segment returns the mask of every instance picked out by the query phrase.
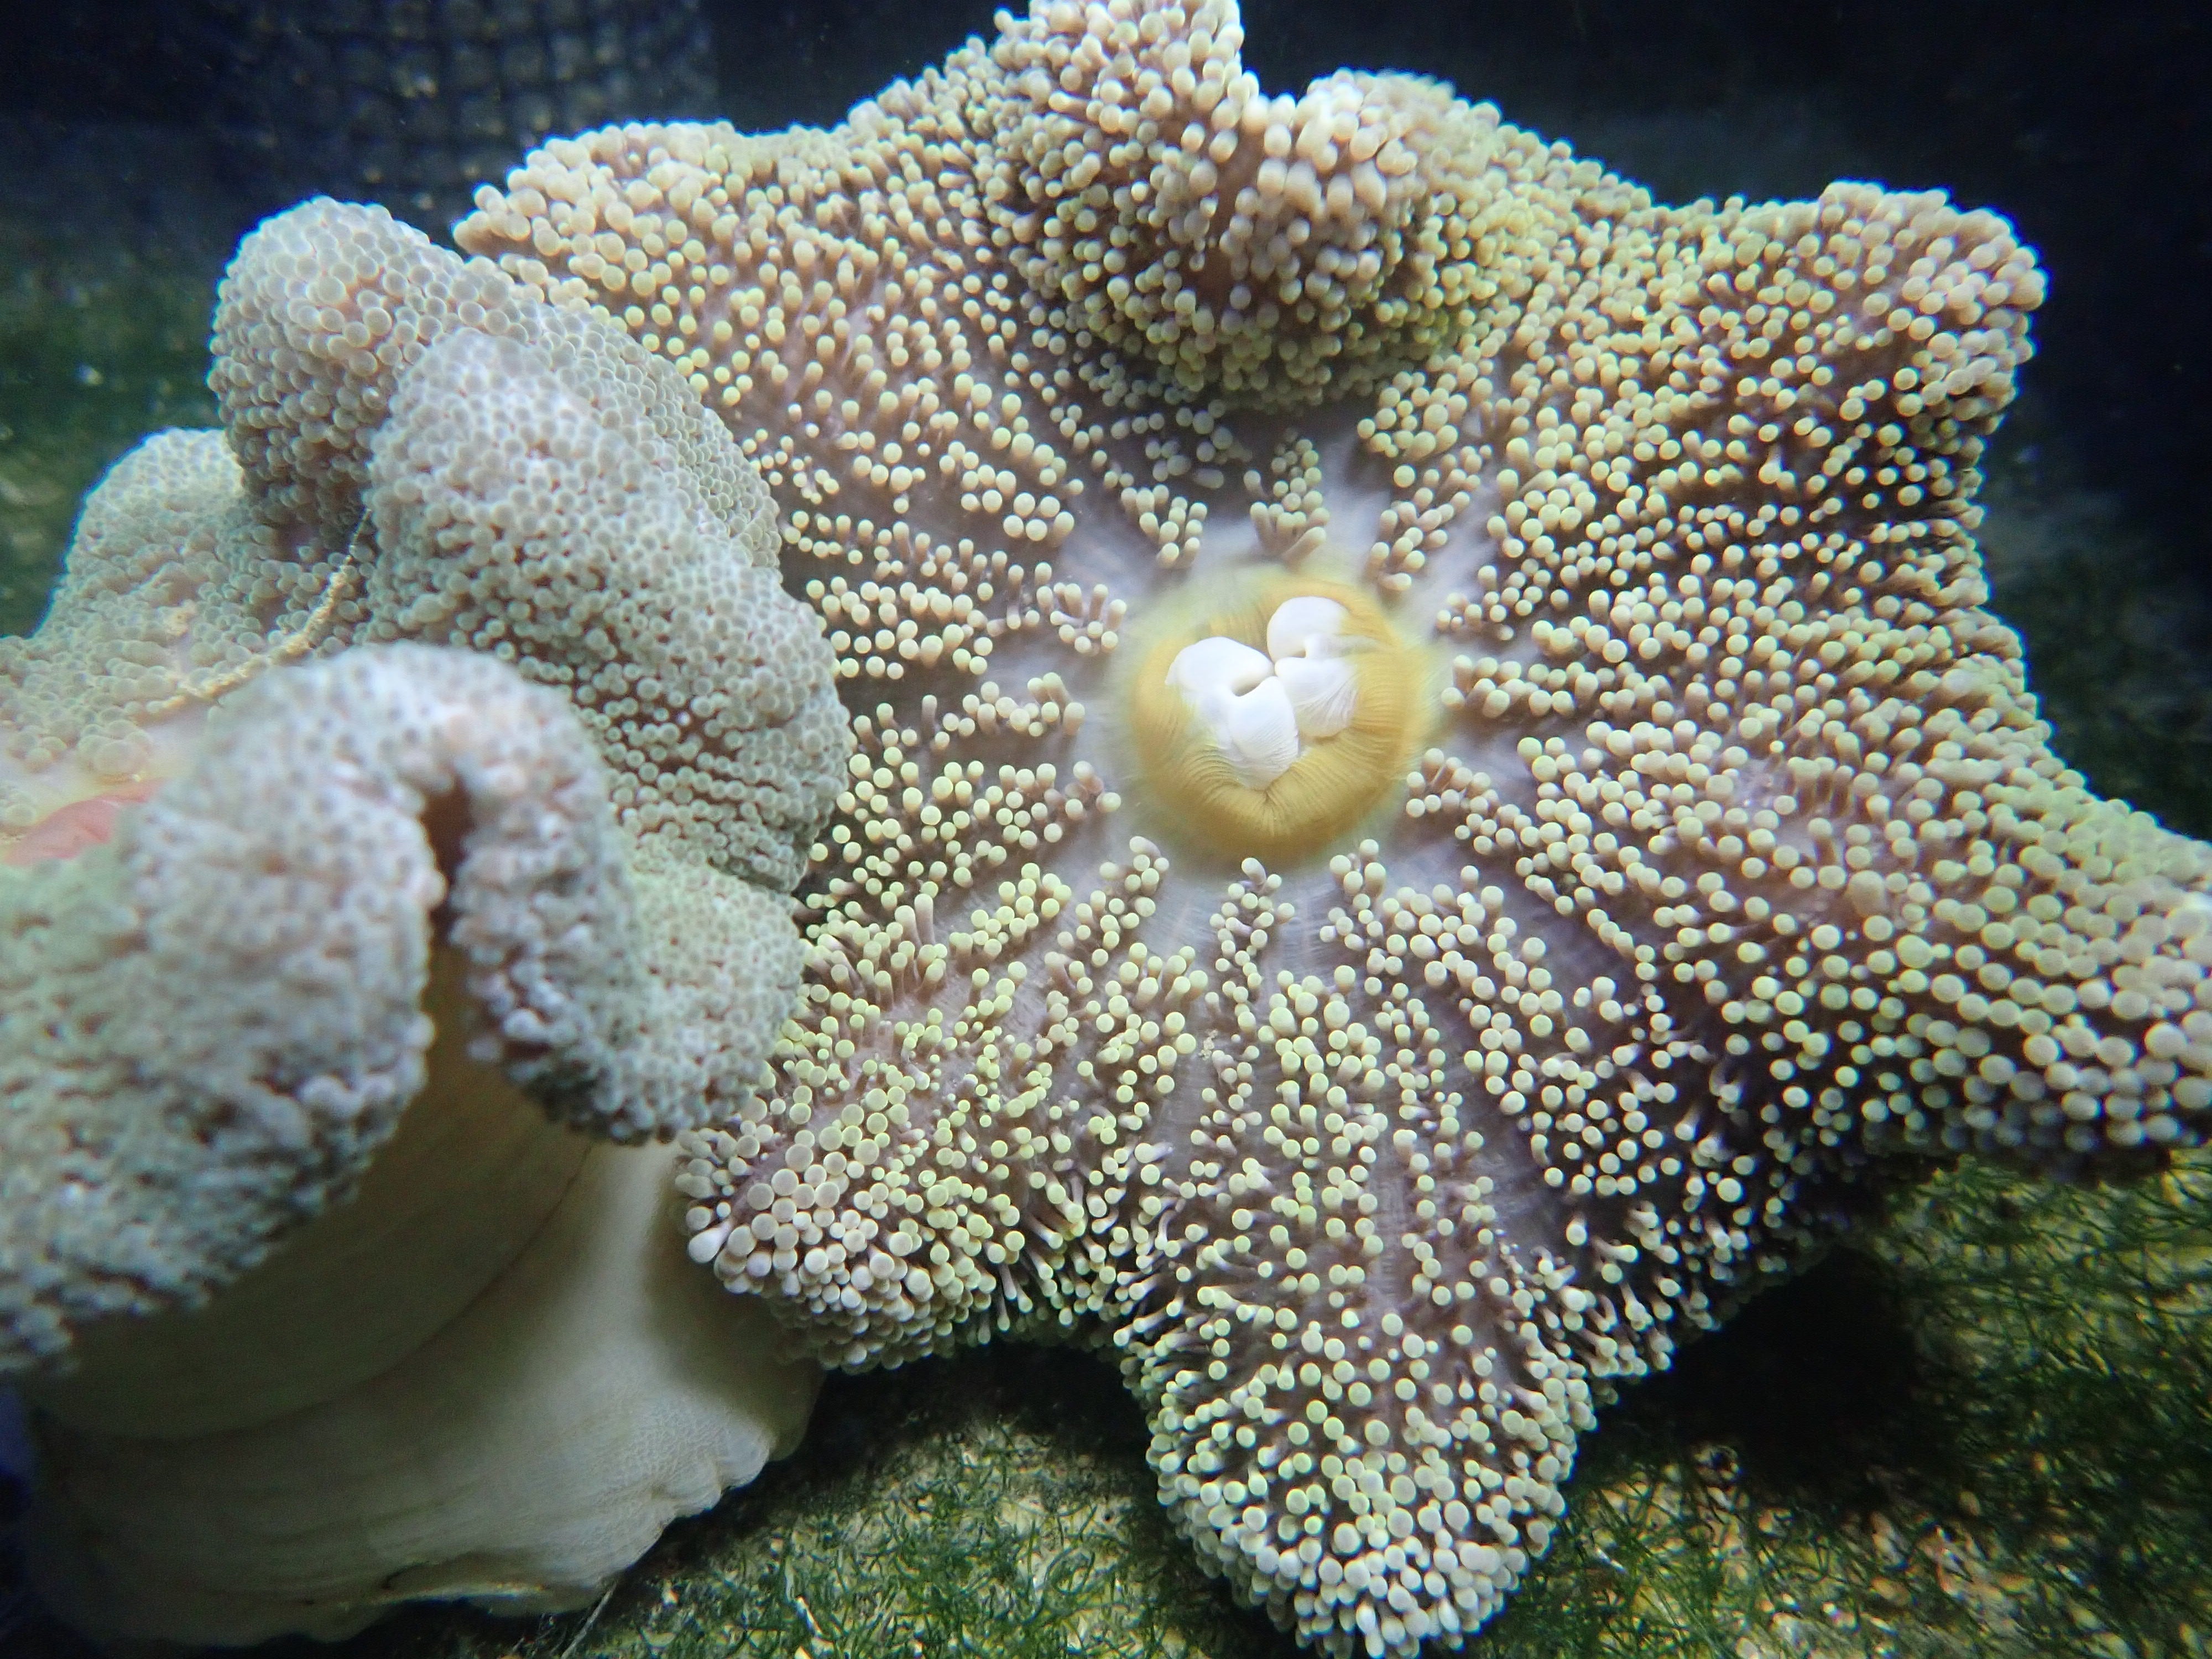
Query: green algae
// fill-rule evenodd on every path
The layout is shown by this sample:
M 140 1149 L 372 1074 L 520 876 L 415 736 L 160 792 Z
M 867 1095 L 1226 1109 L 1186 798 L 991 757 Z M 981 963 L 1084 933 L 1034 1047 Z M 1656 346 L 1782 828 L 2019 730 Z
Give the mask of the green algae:
M 218 269 L 168 261 L 125 249 L 88 251 L 79 238 L 13 218 L 0 222 L 0 634 L 27 632 L 36 625 L 84 494 L 114 460 L 153 430 L 215 424 L 215 407 L 206 386 L 208 323 Z

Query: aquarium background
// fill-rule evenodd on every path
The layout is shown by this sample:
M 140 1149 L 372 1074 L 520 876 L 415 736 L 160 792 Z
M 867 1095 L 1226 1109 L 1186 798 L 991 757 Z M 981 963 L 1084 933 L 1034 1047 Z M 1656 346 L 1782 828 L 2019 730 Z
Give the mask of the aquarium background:
M 2212 1162 L 2198 1156 L 2159 1182 L 2117 1190 L 2051 1188 L 1982 1169 L 1939 1178 L 1618 1406 L 1589 1438 L 1551 1556 L 1472 1649 L 1480 1655 L 2177 1655 L 2212 1650 Z M 1948 190 L 2011 217 L 2051 272 L 2036 362 L 1988 461 L 1983 541 L 1996 610 L 2020 629 L 2060 749 L 2096 785 L 2198 836 L 2212 835 L 2212 540 L 2203 501 L 2212 447 L 2212 31 L 2191 7 L 1960 4 L 1328 3 L 1258 0 L 1244 8 L 1246 64 L 1277 91 L 1342 66 L 1428 72 L 1669 198 L 1808 196 L 1837 176 Z M 441 238 L 465 200 L 471 160 L 517 158 L 532 114 L 720 115 L 747 129 L 821 122 L 991 27 L 989 7 L 920 0 L 633 6 L 565 0 L 374 5 L 96 2 L 11 16 L 0 37 L 0 632 L 35 627 L 84 489 L 148 431 L 213 423 L 204 345 L 215 284 L 238 236 L 261 215 L 314 191 L 380 199 Z M 665 1540 L 599 1607 L 533 1622 L 416 1610 L 323 1654 L 578 1659 L 582 1656 L 1290 1655 L 1297 1650 L 1200 1573 L 1153 1500 L 1139 1415 L 1109 1370 L 1087 1355 L 1007 1349 L 830 1384 L 800 1454 Z M 21 1598 L 0 1540 L 0 1655 L 83 1654 Z M 470 54 L 488 18 L 538 55 Z

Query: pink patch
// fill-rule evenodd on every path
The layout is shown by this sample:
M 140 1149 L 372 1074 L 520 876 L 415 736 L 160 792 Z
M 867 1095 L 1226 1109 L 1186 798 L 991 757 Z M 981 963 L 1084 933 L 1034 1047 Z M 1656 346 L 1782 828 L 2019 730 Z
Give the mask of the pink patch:
M 0 866 L 21 866 L 47 860 L 68 859 L 112 839 L 121 807 L 149 799 L 160 787 L 156 782 L 128 785 L 69 804 L 49 814 L 0 853 Z

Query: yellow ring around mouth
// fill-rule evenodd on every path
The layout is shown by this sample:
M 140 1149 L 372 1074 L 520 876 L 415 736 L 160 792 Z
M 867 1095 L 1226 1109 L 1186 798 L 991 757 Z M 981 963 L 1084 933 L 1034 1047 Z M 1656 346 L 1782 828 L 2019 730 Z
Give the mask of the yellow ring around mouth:
M 1121 692 L 1133 759 L 1152 809 L 1147 821 L 1164 818 L 1169 835 L 1239 863 L 1249 856 L 1275 866 L 1296 863 L 1328 849 L 1402 791 L 1406 773 L 1428 739 L 1438 703 L 1430 693 L 1431 653 L 1403 640 L 1370 591 L 1359 585 L 1285 573 L 1240 582 L 1212 604 L 1185 608 L 1156 635 L 1142 641 Z M 1337 637 L 1356 642 L 1347 656 L 1358 688 L 1351 719 L 1342 730 L 1310 743 L 1288 768 L 1262 789 L 1242 782 L 1191 703 L 1169 679 L 1170 667 L 1185 647 L 1210 636 L 1226 637 L 1264 651 L 1269 619 L 1285 601 L 1299 596 L 1326 597 L 1346 611 Z

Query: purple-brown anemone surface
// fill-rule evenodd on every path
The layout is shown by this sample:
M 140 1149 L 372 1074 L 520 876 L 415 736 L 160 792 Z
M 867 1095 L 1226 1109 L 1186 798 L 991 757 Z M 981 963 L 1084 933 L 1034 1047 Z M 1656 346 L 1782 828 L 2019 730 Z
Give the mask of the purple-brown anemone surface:
M 2212 851 L 2088 790 L 2050 750 L 2014 633 L 1983 606 L 1976 463 L 2014 392 L 2044 278 L 2003 219 L 1926 194 L 1839 183 L 1809 202 L 1674 206 L 1426 80 L 1345 72 L 1273 98 L 1240 65 L 1237 12 L 1223 0 L 1045 1 L 825 131 L 631 125 L 549 143 L 478 200 L 457 239 L 558 307 L 605 315 L 681 370 L 761 470 L 785 518 L 785 577 L 825 618 L 860 744 L 810 872 L 811 962 L 772 1097 L 690 1143 L 692 1252 L 835 1364 L 888 1364 L 1005 1331 L 1080 1335 L 1116 1350 L 1151 1419 L 1161 1495 L 1209 1563 L 1324 1650 L 1400 1655 L 1473 1632 L 1546 1545 L 1592 1407 L 1806 1257 L 1879 1169 L 1974 1152 L 2060 1174 L 2142 1169 L 2203 1137 L 2212 1093 Z

